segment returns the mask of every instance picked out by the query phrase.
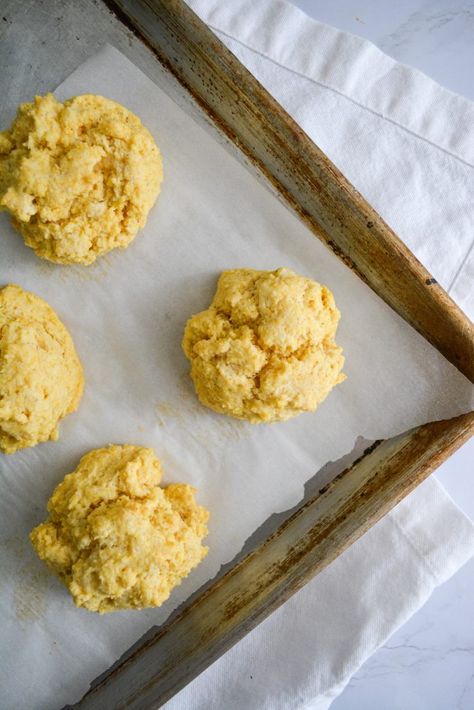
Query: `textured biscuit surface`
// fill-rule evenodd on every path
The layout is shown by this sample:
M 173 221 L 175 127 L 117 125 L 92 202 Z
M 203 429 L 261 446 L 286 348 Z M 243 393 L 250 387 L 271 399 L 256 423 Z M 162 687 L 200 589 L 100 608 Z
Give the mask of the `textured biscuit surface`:
M 333 387 L 346 378 L 341 372 L 344 361 L 341 348 L 336 345 L 334 338 L 340 315 L 331 292 L 326 287 L 284 268 L 272 272 L 243 269 L 225 271 L 221 275 L 213 301 L 208 309 L 192 317 L 187 323 L 182 347 L 191 364 L 191 374 L 200 402 L 216 411 L 254 422 L 270 422 L 288 419 L 302 412 L 315 410 Z
M 139 609 L 161 605 L 169 596 L 171 591 L 207 555 L 207 548 L 201 544 L 207 532 L 208 512 L 195 502 L 193 487 L 183 484 L 172 484 L 165 488 L 160 487 L 161 466 L 152 449 L 129 445 L 113 445 L 106 448 L 91 451 L 82 458 L 77 469 L 66 476 L 53 492 L 48 504 L 49 519 L 31 532 L 30 538 L 38 554 L 60 578 L 68 588 L 77 606 L 102 613 L 122 609 Z
M 54 311 L 45 301 L 15 285 L 10 285 L 0 289 L 0 451 L 11 454 L 22 448 L 33 446 L 37 443 L 57 438 L 57 425 L 60 419 L 77 408 L 83 389 L 83 372 L 70 335 Z
M 0 134 L 0 208 L 10 211 L 15 226 L 22 234 L 26 242 L 39 256 L 54 262 L 90 264 L 99 256 L 115 248 L 125 248 L 145 224 L 147 216 L 159 193 L 162 179 L 162 165 L 160 153 L 153 138 L 136 115 L 114 101 L 95 95 L 80 95 L 62 103 L 49 94 L 43 97 L 36 97 L 34 102 L 21 105 L 10 129 Z

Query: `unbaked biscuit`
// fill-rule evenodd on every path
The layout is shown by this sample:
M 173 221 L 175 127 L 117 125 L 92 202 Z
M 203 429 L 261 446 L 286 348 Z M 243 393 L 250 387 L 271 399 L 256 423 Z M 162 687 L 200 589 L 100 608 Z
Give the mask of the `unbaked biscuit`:
M 218 282 L 217 291 L 209 308 L 191 318 L 186 325 L 182 347 L 191 364 L 191 374 L 200 402 L 218 412 L 230 415 L 256 423 L 286 420 L 302 412 L 315 410 L 334 386 L 346 378 L 341 372 L 344 361 L 342 349 L 333 341 L 340 316 L 329 288 L 282 268 L 275 271 L 258 271 L 250 269 L 237 269 L 223 272 Z
M 57 426 L 60 419 L 77 408 L 83 389 L 83 371 L 71 337 L 53 309 L 42 299 L 16 285 L 10 285 L 0 289 L 0 451 L 10 454 L 20 449 L 33 446 L 38 443 L 57 438 Z
M 22 233 L 26 243 L 40 256 L 53 262 L 87 264 L 113 249 L 127 247 L 146 222 L 147 216 L 159 193 L 162 179 L 162 163 L 160 153 L 152 136 L 136 115 L 116 102 L 97 95 L 80 95 L 60 104 L 51 93 L 21 106 L 11 128 L 0 134 L 0 208 L 11 212 L 14 226 Z
M 152 449 L 129 445 L 113 445 L 106 448 L 91 451 L 81 459 L 76 470 L 66 476 L 54 491 L 48 503 L 49 519 L 31 531 L 30 538 L 38 554 L 59 577 L 69 590 L 77 606 L 101 613 L 123 609 L 138 609 L 159 606 L 169 597 L 170 593 L 206 555 L 208 550 L 201 543 L 207 532 L 208 512 L 196 503 L 193 487 L 183 484 L 173 484 L 163 488 L 159 485 L 162 475 L 161 466 Z

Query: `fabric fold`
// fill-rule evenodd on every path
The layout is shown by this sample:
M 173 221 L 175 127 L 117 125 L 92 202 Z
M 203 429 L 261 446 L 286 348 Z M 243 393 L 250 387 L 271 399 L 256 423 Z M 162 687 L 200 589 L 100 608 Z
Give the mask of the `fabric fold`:
M 166 710 L 212 710 L 223 707 L 233 710 L 244 707 L 248 710 L 325 710 L 342 691 L 361 664 L 427 601 L 435 587 L 447 579 L 472 556 L 474 549 L 474 527 L 434 478 L 430 478 L 334 562 L 227 653 L 165 705 Z
M 368 41 L 311 19 L 304 13 L 284 0 L 241 0 L 232 4 L 218 0 L 188 0 L 190 7 L 215 30 L 237 40 L 250 50 L 256 52 L 278 64 L 342 94 L 366 108 L 393 121 L 470 165 L 474 165 L 474 143 L 465 130 L 465 126 L 474 123 L 474 104 L 441 86 L 424 74 L 394 60 Z
M 471 128 L 474 124 L 474 103 L 445 89 L 421 72 L 398 63 L 368 41 L 313 20 L 284 0 L 260 0 L 256 3 L 245 0 L 230 4 L 217 0 L 189 0 L 188 4 L 213 28 L 224 42 L 306 131 L 393 228 L 447 291 L 451 291 L 470 318 L 474 317 L 474 298 L 464 276 L 472 271 L 470 259 L 474 245 L 471 212 L 474 201 L 474 142 Z M 386 172 L 391 172 L 391 181 L 386 181 Z M 359 149 L 354 151 L 353 142 L 359 142 Z

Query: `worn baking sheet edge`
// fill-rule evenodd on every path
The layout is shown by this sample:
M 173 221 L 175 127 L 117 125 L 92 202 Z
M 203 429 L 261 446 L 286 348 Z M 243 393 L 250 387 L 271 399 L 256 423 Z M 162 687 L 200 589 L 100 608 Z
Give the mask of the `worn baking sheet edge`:
M 301 506 L 263 543 L 163 625 L 149 632 L 145 641 L 136 645 L 114 667 L 95 682 L 81 701 L 72 707 L 82 710 L 159 707 L 238 641 L 360 537 L 471 436 L 474 430 L 474 412 L 452 419 L 423 425 L 392 439 L 376 443 L 365 452 L 362 457 Z
M 104 0 L 105 4 L 148 46 L 158 59 L 178 80 L 213 121 L 251 161 L 276 189 L 286 203 L 331 250 L 401 316 L 414 327 L 474 383 L 474 327 L 472 323 L 393 231 L 277 102 L 182 0 Z

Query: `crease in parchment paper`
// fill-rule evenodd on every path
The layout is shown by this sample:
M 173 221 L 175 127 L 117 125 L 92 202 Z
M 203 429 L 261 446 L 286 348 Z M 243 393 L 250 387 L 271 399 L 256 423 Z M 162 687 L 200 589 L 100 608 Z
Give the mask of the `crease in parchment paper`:
M 3 661 L 0 673 L 4 708 L 14 707 L 20 688 L 23 708 L 51 708 L 79 699 L 93 678 L 107 668 L 152 625 L 162 623 L 170 612 L 238 553 L 247 538 L 271 515 L 289 509 L 302 497 L 304 485 L 321 467 L 351 451 L 358 436 L 371 440 L 389 437 L 425 421 L 457 415 L 472 408 L 472 389 L 466 379 L 338 260 L 255 177 L 128 60 L 109 46 L 76 70 L 54 93 L 61 99 L 82 93 L 98 93 L 119 101 L 138 114 L 156 138 L 164 159 L 164 188 L 144 230 L 126 251 L 110 253 L 91 267 L 63 267 L 40 262 L 11 227 L 5 214 L 0 215 L 2 236 L 1 283 L 15 282 L 48 300 L 70 330 L 85 368 L 86 388 L 78 410 L 60 423 L 59 440 L 0 459 L 0 537 L 27 540 L 28 531 L 46 516 L 45 506 L 53 488 L 88 450 L 112 443 L 131 443 L 153 447 L 164 465 L 164 482 L 187 481 L 198 489 L 198 501 L 210 510 L 209 555 L 161 609 L 110 614 L 102 617 L 75 608 L 59 582 L 38 582 L 39 594 L 17 592 L 43 578 L 44 566 L 31 552 L 20 564 L 12 547 L 2 546 L 2 569 L 10 570 L 0 589 Z M 186 319 L 209 305 L 220 271 L 230 268 L 274 269 L 283 265 L 329 286 L 342 315 L 336 341 L 345 349 L 347 381 L 335 389 L 315 414 L 306 414 L 283 424 L 254 426 L 222 417 L 198 405 L 180 346 Z

